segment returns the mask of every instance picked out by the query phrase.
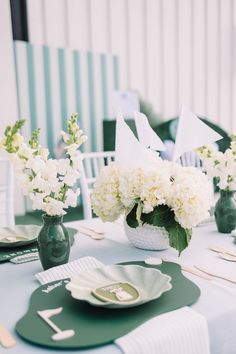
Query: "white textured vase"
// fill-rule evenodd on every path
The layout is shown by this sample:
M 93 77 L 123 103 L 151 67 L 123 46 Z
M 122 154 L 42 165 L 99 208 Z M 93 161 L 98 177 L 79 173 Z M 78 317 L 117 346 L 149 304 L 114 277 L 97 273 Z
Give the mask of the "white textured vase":
M 135 247 L 148 250 L 164 250 L 170 247 L 169 242 L 168 233 L 164 227 L 159 227 L 147 224 L 134 228 L 131 228 L 127 223 L 125 219 L 124 221 L 124 226 L 125 232 L 130 243 L 134 245 Z

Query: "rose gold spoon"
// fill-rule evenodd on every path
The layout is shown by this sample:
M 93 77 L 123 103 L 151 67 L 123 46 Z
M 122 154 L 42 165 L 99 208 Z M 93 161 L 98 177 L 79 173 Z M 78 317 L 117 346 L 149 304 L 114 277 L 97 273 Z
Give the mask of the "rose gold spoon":
M 236 262 L 236 257 L 229 254 L 223 253 L 219 253 L 219 255 L 222 259 L 233 262 Z

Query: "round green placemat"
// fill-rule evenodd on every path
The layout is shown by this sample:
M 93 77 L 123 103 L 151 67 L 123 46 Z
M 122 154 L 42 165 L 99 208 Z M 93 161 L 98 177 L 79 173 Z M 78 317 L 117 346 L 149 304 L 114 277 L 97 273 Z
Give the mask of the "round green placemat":
M 164 294 L 159 298 L 146 304 L 131 308 L 121 309 L 109 309 L 94 307 L 84 302 L 76 300 L 71 297 L 70 292 L 65 289 L 65 285 L 69 280 L 56 281 L 42 286 L 35 290 L 31 297 L 29 310 L 23 318 L 19 320 L 16 326 L 16 330 L 19 335 L 26 340 L 36 344 L 48 347 L 66 349 L 84 348 L 101 345 L 109 343 L 126 334 L 148 320 L 160 314 L 193 304 L 200 297 L 200 289 L 193 283 L 182 275 L 180 266 L 175 263 L 165 262 L 157 266 L 151 266 L 139 261 L 121 263 L 123 264 L 137 264 L 143 266 L 156 268 L 171 276 L 172 289 Z M 37 311 L 56 308 L 62 306 L 63 310 L 61 314 L 53 316 L 51 319 L 61 330 L 72 329 L 75 331 L 75 336 L 69 339 L 57 342 L 51 340 L 51 336 L 55 332 L 37 315 Z

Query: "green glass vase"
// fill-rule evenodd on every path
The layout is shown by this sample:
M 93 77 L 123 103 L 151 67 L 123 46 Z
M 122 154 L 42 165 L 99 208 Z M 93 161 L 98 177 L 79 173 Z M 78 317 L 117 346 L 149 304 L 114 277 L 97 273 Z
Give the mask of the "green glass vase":
M 52 267 L 64 264 L 68 262 L 70 251 L 70 241 L 68 232 L 66 228 L 62 223 L 63 219 L 63 216 L 50 216 L 46 214 L 42 215 L 43 221 L 43 225 L 39 233 L 38 238 L 38 247 L 40 260 L 44 270 L 48 269 Z
M 234 197 L 234 192 L 232 191 L 227 191 L 221 190 L 220 193 L 220 197 L 215 206 L 215 218 L 217 226 L 219 232 L 224 233 L 229 233 L 236 228 L 236 201 Z

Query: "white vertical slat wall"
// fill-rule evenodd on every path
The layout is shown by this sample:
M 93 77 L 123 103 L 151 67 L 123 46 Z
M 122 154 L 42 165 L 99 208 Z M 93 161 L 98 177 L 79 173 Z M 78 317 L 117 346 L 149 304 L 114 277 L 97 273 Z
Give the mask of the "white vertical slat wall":
M 226 130 L 236 133 L 236 37 L 235 33 L 236 21 L 236 0 L 49 0 L 27 0 L 29 22 L 29 35 L 32 43 L 70 47 L 76 49 L 115 54 L 120 57 L 120 88 L 125 90 L 129 89 L 137 91 L 141 99 L 151 104 L 158 115 L 165 120 L 179 114 L 180 103 L 184 103 L 197 114 L 202 115 L 219 124 Z
M 205 75 L 207 77 L 207 81 L 206 94 L 204 98 L 207 103 L 206 111 L 209 116 L 219 123 L 219 119 L 220 97 L 220 82 L 219 78 L 220 66 L 220 48 L 219 44 L 220 22 L 220 10 L 219 6 L 215 6 L 215 0 L 208 0 L 206 9 L 206 13 L 205 20 L 206 28 L 202 34 L 207 42 L 206 51 L 206 66 L 204 62 L 202 64 L 201 78 L 202 77 L 204 82 Z M 203 10 L 204 8 L 204 0 L 203 1 Z M 205 32 L 206 31 L 207 35 L 205 38 Z M 206 71 L 203 71 L 205 67 Z
M 182 89 L 182 84 L 184 84 L 184 81 L 179 81 L 178 78 L 179 72 L 181 75 L 183 61 L 178 56 L 183 54 L 182 50 L 178 51 L 178 41 L 179 25 L 177 13 L 178 13 L 178 5 L 177 1 L 173 0 L 167 0 L 163 2 L 162 8 L 163 26 L 163 61 L 161 70 L 163 70 L 163 80 L 161 90 L 163 90 L 163 103 L 162 114 L 166 117 L 172 117 L 176 115 L 179 109 L 178 104 L 178 96 L 180 95 L 182 100 L 184 99 Z M 181 41 L 181 46 L 185 43 Z M 181 86 L 179 87 L 178 83 L 181 83 Z M 182 25 L 182 21 L 180 24 Z
M 9 0 L 1 0 L 0 5 L 0 76 L 0 137 L 2 137 L 4 131 L 6 126 L 15 122 L 18 118 L 17 102 L 16 85 L 16 81 L 14 69 L 14 57 L 12 37 L 11 18 Z M 20 191 L 18 185 L 15 185 L 14 194 L 15 203 L 14 208 L 15 214 L 22 214 L 24 211 L 24 200 Z M 1 169 L 0 182 L 2 184 L 4 177 L 2 174 L 5 171 Z M 4 155 L 3 150 L 0 150 L 0 156 Z

